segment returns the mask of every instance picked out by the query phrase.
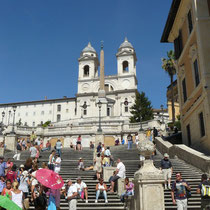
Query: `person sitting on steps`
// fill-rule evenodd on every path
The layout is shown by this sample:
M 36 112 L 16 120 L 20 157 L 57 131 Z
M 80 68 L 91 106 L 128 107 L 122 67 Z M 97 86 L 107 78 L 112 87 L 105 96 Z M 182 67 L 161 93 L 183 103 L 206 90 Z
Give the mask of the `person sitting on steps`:
M 96 186 L 96 198 L 95 203 L 98 203 L 98 198 L 99 198 L 102 193 L 105 200 L 105 203 L 108 203 L 107 196 L 107 187 L 102 178 L 101 179 L 100 177 L 99 182 Z

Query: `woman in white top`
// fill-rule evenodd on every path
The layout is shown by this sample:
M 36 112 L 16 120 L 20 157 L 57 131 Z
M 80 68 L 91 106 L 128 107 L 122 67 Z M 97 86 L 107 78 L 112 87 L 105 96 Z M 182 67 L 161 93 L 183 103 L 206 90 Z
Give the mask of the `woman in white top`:
M 27 171 L 23 171 L 20 177 L 20 181 L 19 190 L 23 191 L 24 195 L 24 198 L 28 198 L 27 197 L 29 193 L 29 187 L 30 183 L 28 175 L 29 175 Z
M 23 207 L 23 193 L 22 191 L 18 189 L 19 185 L 20 184 L 16 181 L 14 182 L 13 182 L 12 186 L 13 190 L 11 192 L 12 196 L 11 200 L 15 203 L 22 209 Z
M 49 157 L 48 167 L 49 169 L 54 171 L 54 164 L 55 158 L 54 157 L 56 153 L 55 149 L 54 151 L 53 149 Z
M 99 199 L 100 194 L 103 194 L 105 201 L 105 203 L 108 203 L 107 196 L 107 187 L 105 183 L 104 184 L 102 177 L 101 179 L 100 177 L 99 182 L 96 186 L 96 198 L 95 203 L 99 202 L 98 201 L 98 197 Z
M 61 159 L 59 154 L 56 154 L 56 156 L 54 164 L 54 171 L 57 173 L 59 173 L 61 169 Z

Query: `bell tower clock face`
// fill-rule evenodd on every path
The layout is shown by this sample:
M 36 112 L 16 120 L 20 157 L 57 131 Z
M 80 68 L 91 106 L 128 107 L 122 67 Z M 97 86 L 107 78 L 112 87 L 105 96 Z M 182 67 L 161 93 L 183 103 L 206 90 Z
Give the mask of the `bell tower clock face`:
M 84 83 L 82 86 L 82 90 L 85 92 L 87 92 L 89 90 L 90 86 L 88 83 Z

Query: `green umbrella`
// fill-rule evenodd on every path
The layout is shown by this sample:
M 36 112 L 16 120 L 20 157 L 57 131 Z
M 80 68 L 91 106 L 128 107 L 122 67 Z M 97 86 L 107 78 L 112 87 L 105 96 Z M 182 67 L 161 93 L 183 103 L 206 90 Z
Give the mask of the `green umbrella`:
M 2 207 L 8 210 L 22 210 L 20 207 L 11 200 L 10 199 L 8 194 L 5 196 L 0 196 L 0 207 Z

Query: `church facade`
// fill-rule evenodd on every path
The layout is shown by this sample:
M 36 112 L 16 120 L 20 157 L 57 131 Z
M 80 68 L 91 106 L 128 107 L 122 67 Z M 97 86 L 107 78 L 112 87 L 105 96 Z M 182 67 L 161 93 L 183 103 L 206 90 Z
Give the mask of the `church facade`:
M 78 60 L 78 89 L 76 97 L 70 98 L 65 97 L 58 99 L 49 99 L 37 101 L 19 102 L 4 104 L 0 104 L 0 113 L 2 113 L 2 121 L 4 125 L 12 124 L 14 119 L 15 124 L 19 122 L 21 125 L 25 125 L 31 127 L 35 127 L 48 121 L 51 121 L 51 124 L 55 126 L 64 125 L 70 125 L 72 126 L 87 123 L 98 124 L 99 114 L 100 114 L 102 122 L 106 122 L 113 123 L 117 121 L 123 123 L 129 121 L 130 113 L 130 107 L 134 104 L 135 98 L 135 93 L 137 89 L 136 64 L 137 60 L 135 50 L 131 43 L 126 39 L 120 46 L 116 54 L 117 64 L 117 74 L 115 75 L 104 76 L 104 73 L 99 72 L 99 67 L 104 58 L 100 57 L 100 63 L 97 53 L 90 43 L 83 49 Z M 102 97 L 98 95 L 102 86 L 103 88 L 104 94 Z M 101 101 L 102 103 L 100 110 L 98 105 Z

